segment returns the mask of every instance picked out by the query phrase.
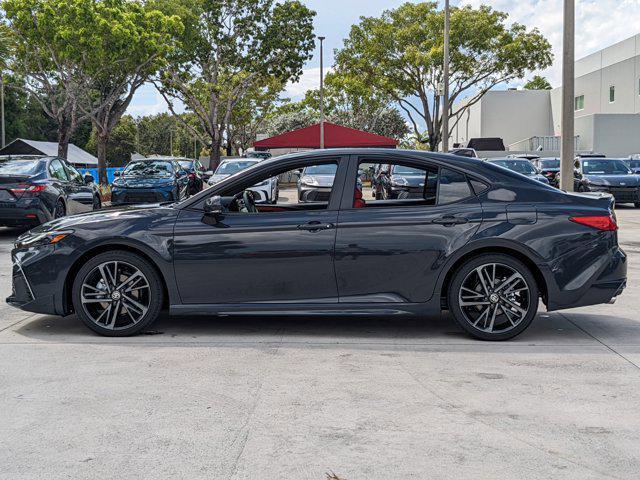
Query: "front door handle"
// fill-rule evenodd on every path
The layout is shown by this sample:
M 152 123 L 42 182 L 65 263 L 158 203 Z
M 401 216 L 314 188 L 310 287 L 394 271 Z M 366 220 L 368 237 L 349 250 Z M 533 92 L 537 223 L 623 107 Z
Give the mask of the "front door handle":
M 432 223 L 445 226 L 450 226 L 464 224 L 469 223 L 469 219 L 464 217 L 459 217 L 451 215 L 447 215 L 442 217 L 432 220 Z
M 298 225 L 297 228 L 299 230 L 316 231 L 334 229 L 335 225 L 331 223 L 325 223 L 318 221 L 312 221 L 305 224 Z

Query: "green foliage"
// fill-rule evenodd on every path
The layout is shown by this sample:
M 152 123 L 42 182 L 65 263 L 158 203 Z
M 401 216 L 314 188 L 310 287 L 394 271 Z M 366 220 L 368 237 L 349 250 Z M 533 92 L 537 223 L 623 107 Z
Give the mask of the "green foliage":
M 277 113 L 266 119 L 262 126 L 261 131 L 270 136 L 273 136 L 297 129 L 304 128 L 319 122 L 319 117 L 318 113 L 304 108 L 296 110 L 286 110 L 281 113 Z M 298 104 L 289 104 L 292 105 L 300 105 Z
M 363 88 L 372 88 L 395 99 L 410 118 L 414 132 L 418 133 L 426 126 L 431 149 L 436 149 L 441 139 L 441 97 L 435 94 L 443 78 L 443 45 L 444 13 L 439 10 L 436 2 L 406 3 L 394 10 L 385 11 L 381 17 L 362 17 L 360 23 L 353 26 L 343 48 L 336 52 L 336 72 Z M 478 100 L 490 89 L 499 84 L 523 77 L 527 71 L 550 66 L 552 59 L 550 43 L 535 29 L 528 31 L 525 26 L 517 23 L 507 25 L 507 14 L 483 5 L 477 8 L 466 6 L 451 8 L 451 59 L 450 96 L 452 117 L 461 118 L 463 111 Z M 452 106 L 466 94 L 468 98 L 464 105 Z M 451 122 L 450 128 L 455 128 L 455 122 Z
M 161 113 L 156 115 L 141 117 L 136 120 L 138 127 L 138 145 L 136 148 L 137 152 L 146 156 L 157 155 L 171 155 L 189 157 L 199 156 L 199 149 L 202 145 L 191 133 L 184 125 L 184 123 L 190 123 L 195 128 L 197 123 L 193 115 L 189 113 L 181 114 L 179 120 L 166 113 Z
M 536 75 L 528 81 L 524 86 L 525 89 L 530 90 L 551 90 L 552 86 L 546 78 L 539 75 Z
M 288 0 L 278 4 L 271 0 L 156 0 L 153 5 L 170 14 L 177 14 L 183 19 L 185 29 L 179 39 L 179 46 L 169 57 L 168 68 L 162 70 L 156 85 L 169 104 L 169 108 L 175 113 L 174 102 L 179 100 L 188 106 L 199 121 L 199 130 L 193 130 L 194 134 L 202 135 L 201 140 L 205 143 L 212 145 L 211 154 L 214 165 L 218 160 L 226 129 L 232 122 L 233 115 L 242 116 L 238 109 L 246 109 L 248 104 L 239 108 L 250 93 L 262 88 L 270 88 L 273 81 L 281 92 L 288 81 L 297 80 L 314 47 L 313 20 L 314 13 L 297 0 Z

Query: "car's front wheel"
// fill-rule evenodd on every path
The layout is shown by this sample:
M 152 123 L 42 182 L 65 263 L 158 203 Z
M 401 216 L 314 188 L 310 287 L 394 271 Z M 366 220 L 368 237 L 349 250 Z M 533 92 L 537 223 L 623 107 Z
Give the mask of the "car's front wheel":
M 523 332 L 531 323 L 537 312 L 539 291 L 535 278 L 527 266 L 515 258 L 501 254 L 485 254 L 471 259 L 462 265 L 453 276 L 448 293 L 449 308 L 456 322 L 466 331 L 474 337 L 484 340 L 507 340 Z
M 163 287 L 159 275 L 151 264 L 143 258 L 130 252 L 115 251 L 100 254 L 90 259 L 78 272 L 72 287 L 72 298 L 75 311 L 85 325 L 97 333 L 107 336 L 126 336 L 135 334 L 147 327 L 158 318 L 163 304 Z

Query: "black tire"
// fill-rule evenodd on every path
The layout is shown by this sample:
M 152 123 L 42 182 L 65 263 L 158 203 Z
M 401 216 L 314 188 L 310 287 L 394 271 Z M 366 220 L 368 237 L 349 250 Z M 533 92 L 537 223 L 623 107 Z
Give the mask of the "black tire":
M 161 279 L 155 268 L 145 259 L 133 253 L 122 251 L 112 251 L 103 253 L 93 257 L 84 264 L 78 272 L 74 280 L 72 288 L 72 299 L 75 312 L 85 325 L 95 332 L 103 336 L 118 337 L 134 335 L 149 327 L 159 316 L 162 308 L 164 297 L 164 291 Z M 124 319 L 121 327 L 111 328 L 96 323 L 82 301 L 82 284 L 89 281 L 90 276 L 94 274 L 96 268 L 108 262 L 116 262 L 133 267 L 142 273 L 148 283 L 147 297 L 148 305 L 146 312 L 134 323 L 127 325 L 126 308 L 120 308 L 120 319 Z M 138 296 L 136 300 L 142 301 Z
M 635 202 L 634 205 L 635 208 L 640 208 L 640 202 Z
M 93 201 L 92 209 L 95 211 L 96 210 L 100 210 L 102 207 L 101 199 L 100 199 L 99 195 L 95 195 Z
M 66 216 L 66 206 L 63 200 L 59 199 L 56 203 L 56 205 L 54 209 L 54 219 L 57 219 L 62 218 Z
M 484 254 L 473 258 L 464 263 L 454 274 L 448 290 L 448 301 L 449 309 L 457 323 L 468 333 L 473 337 L 481 340 L 500 341 L 511 339 L 518 335 L 528 328 L 537 313 L 539 298 L 539 290 L 535 278 L 527 266 L 520 261 L 510 256 L 502 254 Z M 528 290 L 528 302 L 526 314 L 519 314 L 522 318 L 514 324 L 507 316 L 502 302 L 507 302 L 500 295 L 496 305 L 489 302 L 489 298 L 481 299 L 487 301 L 488 309 L 495 306 L 495 312 L 502 312 L 494 318 L 501 318 L 500 322 L 508 328 L 498 331 L 493 331 L 494 320 L 491 321 L 491 332 L 475 326 L 469 318 L 469 310 L 463 311 L 459 300 L 463 291 L 469 292 L 461 288 L 466 279 L 472 278 L 476 269 L 494 264 L 498 265 L 499 270 L 516 272 L 522 277 L 518 281 L 524 282 Z M 473 312 L 473 308 L 479 313 L 484 313 L 484 306 L 479 307 L 465 307 Z M 477 296 L 483 297 L 482 288 L 476 288 Z M 493 289 L 501 285 L 497 282 L 489 289 L 491 294 Z M 513 310 L 509 310 L 513 316 L 517 315 Z M 512 324 L 509 328 L 507 320 Z

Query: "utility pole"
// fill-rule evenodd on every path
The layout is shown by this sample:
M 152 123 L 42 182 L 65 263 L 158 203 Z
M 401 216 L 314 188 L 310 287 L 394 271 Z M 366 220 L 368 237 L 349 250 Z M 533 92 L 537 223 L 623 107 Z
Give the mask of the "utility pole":
M 443 102 L 442 125 L 442 151 L 446 153 L 449 149 L 449 80 L 450 54 L 449 50 L 450 44 L 450 7 L 449 0 L 445 0 L 444 31 L 444 53 L 443 84 Z
M 574 167 L 575 155 L 574 114 L 575 88 L 574 82 L 575 54 L 575 0 L 564 0 L 563 58 L 562 112 L 561 135 L 561 152 L 560 189 L 570 192 L 574 190 Z
M 324 120 L 324 83 L 323 60 L 323 42 L 326 37 L 322 36 L 318 36 L 318 40 L 320 41 L 320 148 L 325 149 Z

